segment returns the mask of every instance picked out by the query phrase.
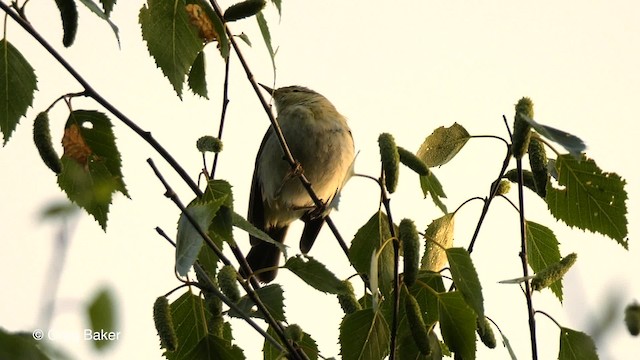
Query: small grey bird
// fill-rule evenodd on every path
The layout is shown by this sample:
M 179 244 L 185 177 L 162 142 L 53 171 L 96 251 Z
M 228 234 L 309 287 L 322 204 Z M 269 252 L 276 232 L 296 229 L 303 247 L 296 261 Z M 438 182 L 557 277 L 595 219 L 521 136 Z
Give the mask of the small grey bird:
M 267 130 L 257 155 L 251 188 L 248 213 L 248 220 L 255 226 L 265 232 L 278 242 L 283 243 L 290 224 L 300 218 L 306 223 L 300 241 L 300 251 L 305 254 L 311 249 L 342 187 L 352 175 L 354 158 L 354 145 L 352 135 L 346 120 L 325 97 L 309 89 L 299 86 L 283 87 L 275 90 L 260 84 L 267 91 L 272 94 L 278 115 L 277 119 L 283 134 L 293 156 L 301 165 L 304 174 L 310 182 L 316 194 L 327 206 L 319 212 L 298 178 L 293 175 L 290 165 L 284 160 L 283 152 L 272 127 Z M 272 281 L 276 276 L 280 258 L 280 250 L 272 244 L 250 236 L 251 249 L 246 258 L 258 280 L 264 283 Z

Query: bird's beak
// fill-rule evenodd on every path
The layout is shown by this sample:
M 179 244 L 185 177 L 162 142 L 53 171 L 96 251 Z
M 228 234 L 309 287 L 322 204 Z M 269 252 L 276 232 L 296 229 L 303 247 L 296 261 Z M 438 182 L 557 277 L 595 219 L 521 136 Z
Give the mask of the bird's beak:
M 264 89 L 272 96 L 275 91 L 275 90 L 261 83 L 258 83 L 258 85 L 259 85 Z

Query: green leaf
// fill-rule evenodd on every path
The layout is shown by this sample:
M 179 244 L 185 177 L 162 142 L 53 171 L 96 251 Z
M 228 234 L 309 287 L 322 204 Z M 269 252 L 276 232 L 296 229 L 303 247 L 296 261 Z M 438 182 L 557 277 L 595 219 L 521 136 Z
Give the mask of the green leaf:
M 517 360 L 517 358 L 510 344 L 510 342 L 508 339 L 500 329 L 496 327 L 500 333 L 504 347 L 506 348 L 509 353 L 510 357 L 511 360 Z
M 365 225 L 360 228 L 355 235 L 349 251 L 349 256 L 353 265 L 358 272 L 364 274 L 369 274 L 370 270 L 372 253 L 378 250 L 385 241 L 391 237 L 387 216 L 384 212 L 379 211 L 372 216 Z M 384 248 L 378 261 L 378 271 L 380 287 L 384 295 L 388 295 L 391 291 L 391 283 L 393 279 L 393 248 L 389 245 Z
M 41 360 L 49 360 L 50 358 L 41 350 L 41 342 L 34 340 L 33 335 L 25 333 L 11 333 L 0 327 L 0 359 L 18 359 Z
M 236 345 L 232 345 L 231 342 L 222 338 L 209 334 L 201 339 L 191 351 L 186 356 L 179 358 L 182 360 L 196 360 L 205 359 L 228 360 L 242 360 L 246 358 L 241 348 Z
M 92 0 L 78 0 L 82 3 L 90 10 L 100 18 L 106 21 L 109 25 L 114 33 L 119 46 L 120 46 L 119 30 L 117 26 L 109 18 L 109 14 L 113 7 L 115 1 L 106 1 L 102 0 L 104 11 Z
M 113 193 L 117 191 L 128 197 L 121 170 L 121 157 L 116 145 L 111 122 L 105 114 L 96 111 L 76 110 L 71 113 L 67 121 L 63 138 L 64 153 L 61 159 L 62 163 L 62 171 L 58 176 L 58 185 L 67 195 L 69 199 L 83 208 L 96 219 L 104 230 L 106 229 L 107 216 Z
M 439 295 L 439 305 L 440 325 L 441 331 L 445 344 L 456 354 L 456 358 L 467 359 L 474 359 L 476 350 L 476 338 L 475 334 L 477 317 L 474 311 L 466 303 L 460 292 L 454 291 L 445 293 Z
M 269 243 L 278 247 L 285 257 L 287 257 L 287 246 L 283 244 L 272 239 L 269 235 L 257 228 L 240 215 L 234 212 L 232 215 L 233 226 L 245 231 L 249 234 Z
M 176 241 L 176 272 L 182 276 L 186 276 L 199 254 L 204 240 L 184 213 L 180 215 L 178 223 Z M 216 200 L 202 201 L 195 200 L 187 206 L 185 211 L 194 219 L 201 230 L 206 232 L 210 224 L 223 203 L 225 199 L 221 198 Z
M 467 303 L 475 312 L 478 318 L 484 318 L 484 306 L 482 290 L 478 275 L 472 261 L 470 254 L 463 248 L 448 248 L 446 253 L 454 283 Z M 479 322 L 483 327 L 485 322 Z
M 617 174 L 604 172 L 596 165 L 595 161 L 583 155 L 582 160 L 577 160 L 568 155 L 559 155 L 555 163 L 558 174 L 558 184 L 564 188 L 558 189 L 548 183 L 547 188 L 547 196 L 546 201 L 552 215 L 572 227 L 599 233 L 614 239 L 628 250 L 628 239 L 624 239 L 628 235 L 627 224 L 627 209 L 626 204 L 627 194 L 624 188 L 626 182 Z
M 552 230 L 540 224 L 530 221 L 526 221 L 525 227 L 527 244 L 527 256 L 528 262 L 532 270 L 536 273 L 541 271 L 553 264 L 560 261 L 561 257 L 559 249 L 559 244 Z M 557 298 L 562 302 L 563 298 L 562 281 L 558 281 L 550 286 L 551 291 L 555 294 Z
M 349 290 L 341 280 L 340 280 L 320 262 L 309 256 L 304 256 L 298 255 L 288 259 L 284 266 L 295 274 L 312 287 L 324 293 L 339 294 L 349 294 Z
M 410 287 L 409 291 L 416 299 L 424 312 L 424 319 L 427 326 L 430 326 L 436 323 L 439 319 L 438 307 L 439 309 L 437 293 L 444 293 L 446 290 L 441 276 L 437 273 L 422 270 L 419 273 L 416 284 Z
M 561 327 L 560 336 L 560 346 L 558 358 L 560 360 L 596 360 L 599 358 L 597 354 L 595 345 L 591 337 L 584 333 L 567 328 Z
M 273 72 L 275 76 L 276 70 L 276 65 L 275 61 L 276 51 L 274 51 L 271 40 L 271 37 L 267 22 L 262 12 L 259 12 L 256 16 L 257 21 L 264 41 L 269 53 L 272 65 Z
M 37 80 L 34 70 L 18 50 L 4 37 L 0 42 L 0 130 L 3 134 L 4 141 L 3 145 L 6 145 L 17 125 L 21 117 L 25 115 L 28 108 L 32 105 L 34 93 L 37 88 Z
M 207 336 L 206 317 L 208 313 L 204 307 L 202 299 L 198 296 L 191 293 L 191 291 L 186 291 L 183 295 L 170 304 L 172 320 L 178 340 L 178 346 L 175 352 L 165 351 L 163 355 L 169 360 L 180 360 L 188 358 L 189 354 L 195 349 L 203 338 Z
M 425 252 L 421 261 L 421 269 L 437 272 L 446 266 L 446 254 L 443 248 L 446 249 L 452 246 L 453 242 L 454 226 L 454 213 L 450 213 L 434 220 L 428 225 L 424 236 L 426 241 L 425 246 Z
M 62 21 L 63 29 L 63 44 L 65 47 L 69 47 L 73 44 L 77 32 L 78 24 L 78 13 L 76 5 L 75 0 L 55 0 L 56 4 L 60 12 Z
M 104 12 L 107 17 L 110 16 L 111 11 L 112 11 L 114 6 L 116 2 L 116 0 L 100 0 L 100 2 L 102 5 Z
M 419 177 L 422 191 L 425 198 L 430 194 L 435 204 L 442 212 L 446 214 L 448 212 L 446 206 L 440 198 L 445 198 L 447 197 L 443 190 L 442 185 L 436 177 L 432 170 L 428 175 Z
M 302 340 L 296 343 L 300 347 L 310 360 L 317 360 L 319 352 L 318 349 L 317 344 L 313 338 L 307 333 L 303 332 Z M 281 360 L 286 359 L 285 353 L 281 352 L 274 346 L 269 341 L 265 340 L 263 347 L 263 360 Z M 271 326 L 267 329 L 267 333 L 275 339 L 282 345 L 282 342 L 278 336 Z
M 281 15 L 281 6 L 282 0 L 271 0 L 271 1 L 276 7 L 278 11 L 280 17 Z
M 286 321 L 284 310 L 284 300 L 283 291 L 280 285 L 276 284 L 271 284 L 255 290 L 258 296 L 274 319 L 278 321 Z M 252 310 L 254 308 L 255 304 L 248 295 L 244 295 L 237 304 L 242 311 L 252 317 L 260 318 L 264 319 L 264 315 L 260 311 Z M 240 317 L 238 313 L 232 309 L 228 311 L 230 316 Z
M 577 160 L 579 160 L 582 152 L 586 149 L 586 146 L 582 139 L 569 133 L 538 123 L 528 116 L 524 114 L 520 114 L 523 120 L 530 124 L 539 134 L 561 145 Z
M 147 4 L 142 7 L 139 14 L 139 22 L 141 26 L 143 38 L 146 42 L 150 54 L 155 60 L 157 65 L 168 79 L 179 97 L 182 98 L 182 88 L 188 71 L 203 47 L 203 42 L 190 22 L 185 8 L 186 4 L 184 0 L 169 1 L 157 0 L 148 0 Z
M 252 44 L 249 38 L 245 33 L 242 33 L 236 36 L 238 37 L 242 40 L 250 47 L 252 46 Z
M 189 73 L 188 80 L 188 84 L 193 93 L 202 97 L 208 99 L 207 85 L 206 82 L 205 59 L 205 55 L 204 51 L 201 51 L 194 62 Z
M 382 359 L 389 353 L 390 332 L 387 324 L 380 312 L 367 308 L 345 316 L 340 326 L 340 351 L 343 360 L 375 360 Z
M 470 137 L 465 128 L 455 122 L 451 127 L 446 128 L 442 126 L 434 130 L 432 134 L 427 137 L 417 152 L 417 156 L 423 160 L 428 167 L 432 167 L 444 165 L 452 159 L 464 146 Z
M 94 335 L 92 343 L 96 350 L 102 350 L 115 343 L 115 336 L 121 334 L 117 327 L 116 312 L 116 308 L 112 293 L 108 288 L 104 288 L 97 292 L 87 305 L 87 312 L 89 321 L 89 325 L 88 329 L 91 329 Z M 102 333 L 113 334 L 114 338 L 110 340 L 102 338 Z

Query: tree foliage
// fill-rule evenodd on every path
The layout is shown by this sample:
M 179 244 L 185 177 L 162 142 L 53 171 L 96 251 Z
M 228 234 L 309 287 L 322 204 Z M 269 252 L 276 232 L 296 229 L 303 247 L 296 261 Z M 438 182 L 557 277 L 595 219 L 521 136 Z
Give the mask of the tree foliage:
M 452 353 L 459 359 L 475 359 L 477 340 L 492 331 L 485 312 L 483 289 L 472 258 L 472 249 L 452 245 L 455 213 L 446 211 L 444 188 L 432 171 L 451 162 L 475 136 L 457 122 L 449 127 L 440 126 L 427 136 L 415 154 L 397 145 L 391 133 L 380 135 L 381 176 L 374 176 L 379 187 L 381 209 L 371 209 L 372 217 L 356 231 L 346 255 L 353 268 L 353 277 L 359 276 L 366 288 L 358 302 L 350 282 L 337 277 L 326 264 L 303 254 L 289 257 L 283 267 L 320 292 L 337 295 L 345 314 L 338 331 L 342 359 L 440 359 Z M 235 212 L 231 185 L 222 179 L 208 179 L 203 190 L 186 180 L 194 191 L 194 198 L 185 208 L 155 167 L 168 195 L 182 209 L 176 233 L 176 273 L 185 278 L 194 268 L 198 279 L 173 302 L 161 296 L 156 304 L 156 323 L 166 359 L 245 359 L 245 354 L 235 340 L 228 317 L 240 317 L 256 328 L 256 337 L 264 338 L 264 359 L 319 359 L 322 353 L 311 335 L 289 321 L 283 303 L 287 289 L 277 283 L 263 286 L 238 274 L 249 274 L 232 232 L 233 225 L 267 241 L 274 242 Z M 517 168 L 509 172 L 505 167 L 484 199 L 483 220 L 493 199 L 506 196 L 497 185 L 503 178 L 522 185 L 526 183 L 546 204 L 552 216 L 572 227 L 602 234 L 628 248 L 625 180 L 613 172 L 606 172 L 584 153 L 584 144 L 577 136 L 533 121 L 533 100 L 525 98 L 516 106 L 513 138 Z M 268 25 L 261 11 L 266 2 L 249 0 L 230 6 L 224 13 L 215 1 L 189 0 L 167 1 L 149 0 L 141 7 L 138 20 L 149 53 L 180 99 L 186 81 L 190 90 L 203 98 L 209 97 L 204 49 L 214 43 L 225 62 L 233 51 L 245 61 L 226 22 L 255 18 L 275 69 L 275 56 Z M 70 109 L 61 140 L 65 153 L 58 159 L 50 147 L 49 123 L 42 123 L 51 107 L 39 110 L 42 118 L 34 138 L 45 164 L 58 173 L 57 183 L 71 201 L 87 211 L 106 232 L 112 197 L 117 191 L 128 197 L 121 166 L 121 157 L 111 119 L 130 122 L 118 112 L 107 114 L 94 109 L 73 109 L 67 100 Z M 6 36 L 0 43 L 0 127 L 6 144 L 33 102 L 37 73 Z M 558 240 L 550 228 L 527 219 L 523 221 L 522 253 L 526 268 L 538 275 L 552 273 L 558 275 L 546 284 L 561 302 L 563 298 L 561 272 L 555 271 L 562 258 Z M 444 215 L 433 220 L 419 238 L 412 219 L 404 219 L 399 227 L 394 223 L 389 199 L 405 170 L 400 171 L 400 162 L 418 176 L 424 196 L 430 196 Z M 559 359 L 597 359 L 594 343 L 585 333 L 559 326 Z M 77 9 L 74 0 L 56 0 L 62 20 L 64 46 L 71 46 L 78 29 Z M 35 358 L 45 358 L 32 343 L 18 335 L 0 331 L 0 349 L 12 346 L 7 354 L 37 354 Z M 89 308 L 92 322 L 112 320 L 99 318 L 113 306 L 108 293 L 100 293 Z M 110 25 L 118 37 L 117 27 L 108 19 L 116 1 L 101 0 L 100 6 L 89 0 L 80 1 Z M 2 10 L 27 29 L 23 10 L 14 3 L 13 8 L 2 2 Z M 100 95 L 87 88 L 82 94 L 63 94 L 61 100 L 86 95 L 102 105 Z M 530 284 L 536 275 L 513 280 L 525 284 L 525 297 L 531 302 Z M 242 288 L 243 296 L 229 296 L 229 282 Z M 521 161 L 530 151 L 530 174 L 521 168 Z M 224 265 L 224 286 L 220 286 L 215 276 Z M 559 153 L 550 144 L 558 143 L 569 153 Z M 504 344 L 514 357 L 504 333 L 500 331 Z M 237 272 L 231 268 L 233 257 L 240 266 Z M 220 139 L 216 139 L 216 158 L 221 148 Z M 256 318 L 266 321 L 266 328 L 255 323 Z M 419 250 L 425 248 L 418 270 Z M 546 156 L 546 148 L 553 150 L 554 156 Z M 178 173 L 185 173 L 178 165 L 172 164 Z M 401 260 L 407 273 L 399 272 Z M 280 14 L 281 2 L 273 1 Z

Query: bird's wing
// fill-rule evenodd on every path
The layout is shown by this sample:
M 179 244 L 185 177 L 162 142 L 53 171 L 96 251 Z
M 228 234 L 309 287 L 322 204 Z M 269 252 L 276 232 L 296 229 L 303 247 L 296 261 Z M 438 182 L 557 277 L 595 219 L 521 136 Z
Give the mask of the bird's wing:
M 262 197 L 262 187 L 258 178 L 258 163 L 266 143 L 273 133 L 272 129 L 270 126 L 264 136 L 259 149 L 256 159 L 252 181 L 249 200 L 247 220 L 252 224 L 259 229 L 265 229 L 265 224 L 264 203 Z M 262 240 L 252 237 L 251 238 L 251 244 L 254 245 L 262 241 Z

